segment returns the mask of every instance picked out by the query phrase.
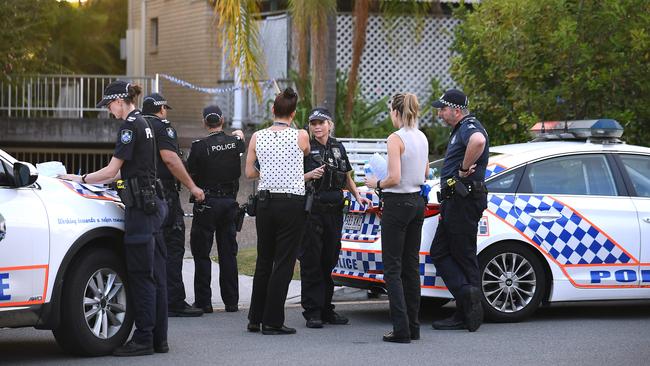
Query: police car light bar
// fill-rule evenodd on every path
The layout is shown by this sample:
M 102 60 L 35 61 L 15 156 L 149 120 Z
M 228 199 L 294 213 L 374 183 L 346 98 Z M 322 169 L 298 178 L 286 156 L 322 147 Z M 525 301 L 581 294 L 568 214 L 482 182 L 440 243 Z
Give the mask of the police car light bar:
M 541 140 L 584 139 L 607 140 L 618 140 L 622 135 L 624 131 L 622 126 L 615 120 L 611 119 L 599 119 L 595 120 L 554 121 L 537 122 L 530 130 L 532 137 L 537 141 Z

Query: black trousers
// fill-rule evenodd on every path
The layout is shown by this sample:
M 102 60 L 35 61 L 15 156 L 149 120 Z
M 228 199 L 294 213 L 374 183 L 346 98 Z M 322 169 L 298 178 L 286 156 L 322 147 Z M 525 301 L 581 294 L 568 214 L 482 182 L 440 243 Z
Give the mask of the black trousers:
M 257 258 L 252 291 L 250 308 L 248 318 L 251 323 L 262 323 L 266 325 L 279 327 L 283 325 L 285 317 L 284 307 L 298 252 L 303 234 L 306 215 L 304 211 L 304 198 L 283 198 L 258 201 L 256 221 L 257 235 Z
M 441 217 L 430 250 L 431 257 L 436 269 L 436 275 L 441 276 L 450 292 L 456 299 L 460 299 L 464 293 L 468 290 L 468 286 L 480 287 L 481 282 L 478 265 L 477 250 L 477 238 L 478 222 L 482 216 L 484 210 L 487 206 L 487 193 L 473 193 L 464 198 L 457 194 L 441 202 Z
M 212 304 L 211 279 L 211 270 L 212 262 L 210 258 L 210 253 L 214 238 L 217 244 L 219 271 L 219 282 L 222 300 L 227 305 L 238 305 L 239 295 L 237 260 L 238 246 L 236 239 L 235 216 L 239 206 L 233 197 L 209 198 L 201 204 L 195 204 L 193 210 L 194 218 L 192 224 L 190 236 L 190 244 L 195 264 L 194 287 L 197 306 L 204 307 Z
M 301 302 L 305 319 L 316 318 L 327 318 L 335 308 L 332 302 L 334 286 L 331 273 L 337 262 L 341 245 L 341 232 L 343 221 L 343 216 L 340 210 L 336 212 L 324 213 L 313 212 L 307 219 L 306 230 L 299 257 L 300 261 L 301 285 Z
M 178 192 L 175 186 L 169 186 L 165 185 L 165 198 L 167 203 L 168 213 L 166 218 L 163 223 L 162 230 L 167 249 L 167 278 L 168 306 L 172 309 L 182 308 L 186 295 L 182 275 L 182 268 L 185 249 L 185 232 L 184 213 L 182 209 Z
M 133 304 L 135 311 L 135 322 L 136 328 L 131 339 L 140 344 L 153 345 L 167 340 L 168 319 L 167 314 L 166 267 L 166 248 L 161 230 L 162 222 L 166 215 L 167 207 L 163 200 L 157 198 L 158 212 L 149 216 L 137 208 L 126 208 L 125 215 L 125 250 L 130 300 Z
M 390 313 L 394 334 L 399 337 L 410 337 L 411 330 L 419 329 L 420 284 L 419 253 L 421 238 L 421 233 L 424 217 L 424 200 L 418 193 L 408 194 L 384 193 L 384 205 L 381 223 L 382 247 L 382 258 L 384 269 L 384 279 L 388 293 Z

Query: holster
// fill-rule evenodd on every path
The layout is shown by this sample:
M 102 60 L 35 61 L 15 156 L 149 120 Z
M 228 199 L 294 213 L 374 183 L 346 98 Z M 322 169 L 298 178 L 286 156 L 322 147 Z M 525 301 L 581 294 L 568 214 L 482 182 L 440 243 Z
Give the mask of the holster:
M 236 232 L 240 232 L 243 226 L 244 218 L 246 213 L 246 209 L 247 205 L 245 204 L 240 206 L 239 207 L 235 216 L 235 222 Z
M 247 203 L 243 206 L 245 206 L 245 211 L 248 215 L 252 217 L 256 216 L 256 210 L 258 201 L 258 197 L 256 194 L 252 194 L 250 195 L 249 195 Z

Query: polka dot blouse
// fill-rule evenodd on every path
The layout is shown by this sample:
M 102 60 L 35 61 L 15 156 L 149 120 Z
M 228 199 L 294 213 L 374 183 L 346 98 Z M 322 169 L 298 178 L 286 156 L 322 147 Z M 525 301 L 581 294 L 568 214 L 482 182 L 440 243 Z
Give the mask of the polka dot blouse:
M 283 130 L 270 130 L 268 128 L 257 132 L 255 149 L 260 165 L 260 179 L 259 190 L 268 190 L 273 193 L 290 193 L 298 195 L 305 195 L 304 172 L 304 154 L 298 144 L 298 130 L 291 128 L 287 128 Z

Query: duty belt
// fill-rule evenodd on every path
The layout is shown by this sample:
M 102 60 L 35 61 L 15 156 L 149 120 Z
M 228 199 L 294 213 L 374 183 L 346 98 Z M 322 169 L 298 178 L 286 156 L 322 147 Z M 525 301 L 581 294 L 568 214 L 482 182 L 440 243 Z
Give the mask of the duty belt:
M 438 199 L 440 203 L 443 199 L 448 199 L 457 194 L 462 197 L 466 197 L 472 193 L 477 194 L 483 193 L 487 193 L 487 189 L 483 181 L 468 181 L 458 180 L 452 177 L 448 179 L 444 182 L 440 192 L 438 194 Z
M 204 191 L 206 198 L 222 198 L 227 197 L 234 198 L 234 192 L 232 191 L 228 191 L 216 189 L 204 189 Z

